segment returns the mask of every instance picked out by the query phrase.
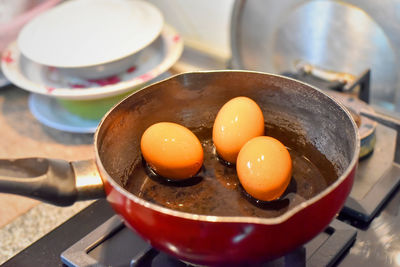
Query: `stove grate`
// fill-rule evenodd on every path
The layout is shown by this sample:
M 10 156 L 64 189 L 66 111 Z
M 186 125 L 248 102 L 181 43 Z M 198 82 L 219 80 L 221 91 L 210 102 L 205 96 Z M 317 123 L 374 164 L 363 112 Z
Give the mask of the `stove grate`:
M 136 267 L 151 266 L 155 267 L 160 266 L 191 266 L 153 248 L 124 225 L 121 219 L 115 215 L 62 253 L 61 256 L 63 263 L 70 267 L 93 266 L 132 266 Z M 311 241 L 302 247 L 290 253 L 283 257 L 261 265 L 262 266 L 332 266 L 351 246 L 355 241 L 357 230 L 351 226 L 337 220 L 334 220 L 326 230 L 321 233 Z

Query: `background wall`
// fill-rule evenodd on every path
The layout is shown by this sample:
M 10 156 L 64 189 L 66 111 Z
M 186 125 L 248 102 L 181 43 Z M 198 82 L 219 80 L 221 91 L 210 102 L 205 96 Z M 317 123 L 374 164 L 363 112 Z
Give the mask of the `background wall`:
M 163 11 L 166 22 L 174 27 L 181 33 L 184 38 L 186 45 L 211 54 L 224 58 L 230 58 L 229 38 L 230 24 L 230 18 L 234 0 L 148 0 Z

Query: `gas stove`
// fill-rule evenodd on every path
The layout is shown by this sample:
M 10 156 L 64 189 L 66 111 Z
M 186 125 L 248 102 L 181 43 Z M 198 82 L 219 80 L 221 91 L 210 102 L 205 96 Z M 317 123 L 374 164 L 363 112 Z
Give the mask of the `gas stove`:
M 323 90 L 328 94 L 343 104 L 350 112 L 358 125 L 361 141 L 360 159 L 356 176 L 352 191 L 343 208 L 341 214 L 347 215 L 361 223 L 367 224 L 371 221 L 390 195 L 397 189 L 400 183 L 400 138 L 399 140 L 400 120 L 376 113 L 369 105 L 370 95 L 370 79 L 371 71 L 367 69 L 357 77 L 344 73 L 337 73 L 327 70 L 302 62 L 297 64 L 295 73 L 287 72 L 283 75 L 303 81 Z
M 164 253 L 153 249 L 137 235 L 125 226 L 120 218 L 115 215 L 108 203 L 104 200 L 99 200 L 88 207 L 35 243 L 2 265 L 3 266 L 119 266 L 191 266 Z M 283 257 L 268 263 L 264 263 L 259 266 L 333 266 L 354 242 L 357 231 L 354 227 L 335 219 L 326 230 L 304 246 Z
M 190 266 L 190 264 L 182 262 L 162 252 L 157 251 L 126 227 L 118 216 L 114 215 L 99 227 L 94 230 L 61 254 L 62 261 L 67 265 L 72 267 L 97 265 L 108 266 L 133 266 L 137 267 L 146 266 Z M 306 263 L 307 266 L 331 266 L 343 252 L 351 246 L 355 239 L 356 233 L 355 229 L 340 221 L 334 220 L 327 229 L 318 236 L 304 246 L 278 259 L 261 265 L 264 266 L 302 266 Z M 122 247 L 116 244 L 127 244 Z
M 398 134 L 395 129 L 399 127 L 397 120 L 385 117 L 368 110 L 369 84 L 369 71 L 364 72 L 361 76 L 350 81 L 321 79 L 303 68 L 296 73 L 285 73 L 285 75 L 314 84 L 326 90 L 338 90 L 348 95 L 344 101 L 351 102 L 362 101 L 365 105 L 359 115 L 362 120 L 369 117 L 379 121 L 371 123 L 373 129 L 364 141 L 370 149 L 361 157 L 352 192 L 339 215 L 327 228 L 308 243 L 286 255 L 273 261 L 259 264 L 261 266 L 400 266 L 400 218 L 399 214 L 400 194 L 397 189 L 400 183 L 399 149 L 395 146 Z M 2 265 L 6 266 L 69 266 L 73 267 L 84 266 L 191 266 L 187 263 L 183 262 L 153 248 L 135 233 L 127 228 L 105 200 L 99 200 Z M 356 108 L 343 104 L 351 110 Z
M 78 266 L 79 261 L 85 266 L 187 266 L 187 265 L 163 253 L 153 250 L 139 237 L 121 224 L 121 220 L 117 217 L 109 205 L 105 200 L 99 200 L 94 203 L 2 265 L 6 267 L 11 266 Z M 396 193 L 367 227 L 363 228 L 355 228 L 346 223 L 336 220 L 323 232 L 303 247 L 284 257 L 260 266 L 381 266 L 397 266 L 400 262 L 400 240 L 396 235 L 400 230 L 399 220 L 400 194 Z M 117 244 L 122 241 L 122 246 Z

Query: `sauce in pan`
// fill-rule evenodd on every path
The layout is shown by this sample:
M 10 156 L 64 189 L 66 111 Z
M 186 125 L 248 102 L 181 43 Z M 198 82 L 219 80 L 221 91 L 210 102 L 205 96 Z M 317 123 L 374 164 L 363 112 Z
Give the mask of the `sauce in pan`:
M 191 129 L 201 141 L 204 151 L 204 161 L 203 166 L 196 177 L 187 180 L 183 182 L 169 182 L 151 172 L 144 161 L 133 168 L 132 174 L 128 178 L 125 188 L 130 192 L 148 201 L 171 209 L 195 214 L 225 216 L 237 216 L 276 217 L 304 201 L 311 198 L 326 188 L 337 179 L 337 174 L 333 165 L 327 160 L 325 156 L 310 144 L 296 144 L 295 140 L 299 140 L 294 133 L 288 133 L 276 126 L 266 126 L 266 135 L 275 137 L 287 146 L 291 156 L 293 165 L 293 172 L 291 181 L 287 189 L 280 199 L 270 202 L 261 202 L 250 197 L 242 188 L 237 177 L 235 166 L 230 166 L 221 161 L 215 152 L 211 136 L 213 129 Z M 308 158 L 318 159 L 318 166 L 312 163 Z

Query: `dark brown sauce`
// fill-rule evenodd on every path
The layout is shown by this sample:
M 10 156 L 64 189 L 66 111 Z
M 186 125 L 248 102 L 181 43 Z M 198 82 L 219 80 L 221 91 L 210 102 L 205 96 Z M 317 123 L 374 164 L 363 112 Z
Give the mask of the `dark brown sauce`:
M 237 177 L 235 166 L 228 166 L 220 161 L 215 151 L 211 138 L 212 129 L 191 129 L 199 138 L 203 146 L 204 152 L 204 161 L 203 166 L 196 177 L 189 179 L 182 183 L 172 183 L 151 174 L 143 161 L 134 168 L 125 187 L 130 192 L 148 201 L 171 209 L 195 214 L 225 216 L 237 216 L 276 217 L 284 213 L 288 210 L 311 198 L 323 190 L 337 179 L 337 174 L 332 164 L 317 150 L 310 144 L 296 144 L 296 134 L 286 132 L 278 127 L 268 126 L 266 130 L 266 134 L 274 137 L 281 141 L 288 147 L 293 163 L 293 172 L 291 181 L 286 191 L 280 199 L 272 202 L 261 202 L 250 197 L 242 188 Z M 318 157 L 319 167 L 308 160 L 307 154 L 312 158 Z M 306 153 L 299 153 L 300 149 Z

